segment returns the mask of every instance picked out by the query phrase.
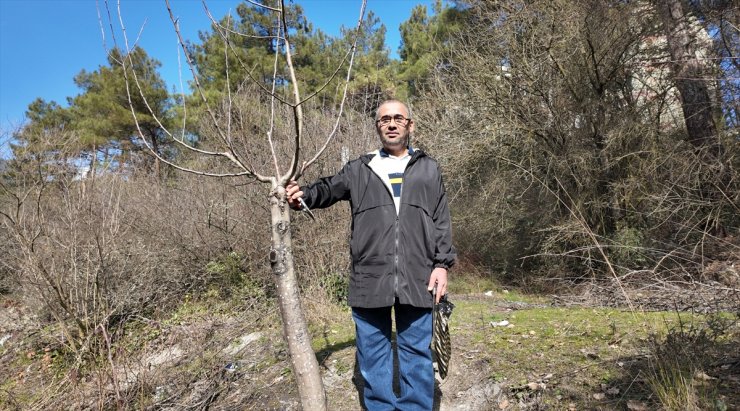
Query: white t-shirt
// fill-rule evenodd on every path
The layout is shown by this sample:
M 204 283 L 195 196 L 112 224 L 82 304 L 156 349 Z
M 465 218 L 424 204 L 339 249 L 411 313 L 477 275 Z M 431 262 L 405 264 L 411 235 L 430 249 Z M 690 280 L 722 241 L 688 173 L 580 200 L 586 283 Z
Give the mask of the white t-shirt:
M 397 157 L 390 155 L 382 149 L 377 150 L 373 152 L 375 155 L 369 163 L 372 170 L 378 175 L 388 188 L 393 198 L 397 214 L 399 214 L 404 172 L 413 152 L 413 148 L 409 147 L 408 153 L 401 157 Z

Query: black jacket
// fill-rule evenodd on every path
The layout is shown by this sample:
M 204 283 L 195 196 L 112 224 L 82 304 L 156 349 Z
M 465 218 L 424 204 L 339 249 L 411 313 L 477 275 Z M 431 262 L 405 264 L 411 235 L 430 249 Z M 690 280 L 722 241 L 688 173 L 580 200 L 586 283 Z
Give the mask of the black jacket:
M 350 200 L 352 219 L 352 235 L 350 243 L 352 263 L 348 301 L 349 306 L 370 308 L 392 306 L 397 296 L 400 303 L 421 307 L 431 308 L 433 304 L 431 293 L 426 290 L 433 267 L 451 267 L 454 263 L 456 255 L 452 245 L 450 219 L 447 200 L 438 163 L 420 150 L 415 149 L 405 171 L 399 212 L 397 217 L 392 194 L 381 179 L 368 164 L 375 154 L 367 154 L 346 164 L 336 175 L 319 179 L 314 183 L 300 188 L 304 193 L 304 200 L 309 208 L 325 208 L 341 200 Z

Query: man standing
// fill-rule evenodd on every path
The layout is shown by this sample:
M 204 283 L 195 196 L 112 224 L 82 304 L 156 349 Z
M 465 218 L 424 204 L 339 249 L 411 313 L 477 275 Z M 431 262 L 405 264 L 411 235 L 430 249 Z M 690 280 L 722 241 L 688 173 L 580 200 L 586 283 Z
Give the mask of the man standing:
M 409 137 L 415 126 L 405 103 L 390 99 L 379 106 L 376 115 L 376 128 L 383 147 L 349 162 L 334 176 L 322 178 L 310 185 L 300 187 L 292 180 L 287 187 L 288 202 L 293 209 L 301 209 L 300 198 L 310 208 L 325 208 L 341 200 L 350 200 L 352 219 L 352 234 L 350 244 L 352 263 L 348 300 L 356 326 L 356 342 L 360 369 L 364 379 L 364 404 L 370 410 L 431 410 L 433 405 L 434 375 L 430 346 L 432 335 L 432 288 L 437 287 L 437 300 L 446 293 L 448 269 L 453 265 L 456 255 L 452 246 L 450 220 L 446 194 L 437 162 L 420 150 L 409 147 Z M 391 346 L 391 309 L 395 312 L 400 380 L 400 398 L 393 393 L 393 356 Z

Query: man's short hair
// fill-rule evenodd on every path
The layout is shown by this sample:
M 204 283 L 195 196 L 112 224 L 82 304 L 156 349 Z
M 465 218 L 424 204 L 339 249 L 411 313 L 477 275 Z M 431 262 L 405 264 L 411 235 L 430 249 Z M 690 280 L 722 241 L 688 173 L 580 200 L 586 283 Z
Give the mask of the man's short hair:
M 391 103 L 397 103 L 401 104 L 405 108 L 409 118 L 411 117 L 411 111 L 409 107 L 405 102 L 395 99 L 389 99 L 380 103 L 377 107 L 375 111 L 375 115 L 374 116 L 376 121 L 379 120 L 378 115 L 379 110 L 383 105 Z

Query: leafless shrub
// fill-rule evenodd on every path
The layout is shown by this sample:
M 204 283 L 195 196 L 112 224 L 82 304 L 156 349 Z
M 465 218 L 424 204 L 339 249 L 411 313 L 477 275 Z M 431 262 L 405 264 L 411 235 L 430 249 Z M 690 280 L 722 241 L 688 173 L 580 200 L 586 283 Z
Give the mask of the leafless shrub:
M 660 61 L 666 50 L 657 39 L 655 14 L 641 4 L 609 5 L 599 2 L 469 2 L 468 30 L 461 34 L 415 107 L 422 142 L 446 167 L 457 243 L 465 255 L 492 267 L 505 279 L 531 285 L 593 281 L 619 282 L 631 273 L 641 272 L 667 279 L 701 280 L 707 267 L 724 256 L 737 255 L 737 244 L 731 239 L 738 225 L 737 141 L 720 134 L 725 149 L 720 160 L 704 155 L 703 149 L 690 144 L 681 117 L 677 93 Z
M 725 350 L 737 344 L 737 319 L 714 315 L 699 323 L 684 320 L 670 330 L 663 336 L 652 336 L 650 340 L 646 381 L 650 391 L 662 408 L 669 410 L 729 409 L 737 399 L 732 387 L 728 387 L 729 391 L 716 382 L 725 378 L 728 373 L 732 373 L 738 359 Z
M 106 329 L 127 316 L 144 315 L 177 303 L 184 292 L 201 290 L 208 285 L 221 285 L 225 289 L 238 284 L 219 277 L 225 275 L 221 270 L 208 270 L 208 264 L 232 252 L 239 254 L 239 271 L 259 277 L 261 264 L 257 263 L 254 236 L 261 234 L 245 215 L 261 212 L 225 181 L 204 182 L 196 176 L 161 183 L 154 178 L 105 174 L 92 179 L 80 178 L 67 168 L 75 157 L 66 157 L 62 149 L 52 158 L 17 155 L 2 176 L 3 249 L 7 251 L 3 260 L 4 272 L 13 274 L 7 279 L 14 295 L 21 296 L 28 307 L 37 307 L 44 318 L 53 318 L 63 329 L 59 343 L 75 352 L 87 351 L 101 328 Z

